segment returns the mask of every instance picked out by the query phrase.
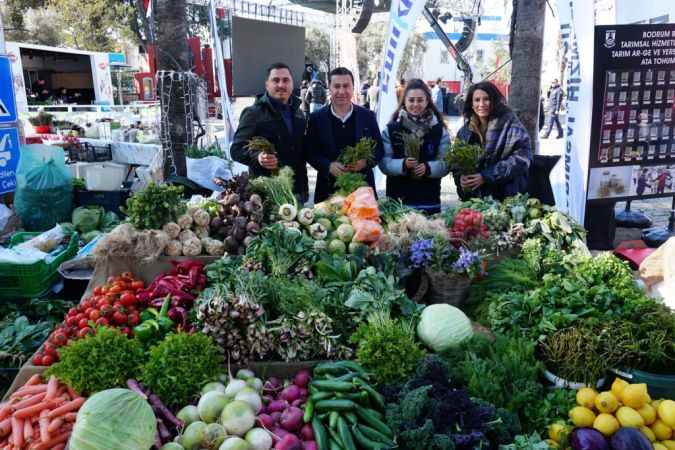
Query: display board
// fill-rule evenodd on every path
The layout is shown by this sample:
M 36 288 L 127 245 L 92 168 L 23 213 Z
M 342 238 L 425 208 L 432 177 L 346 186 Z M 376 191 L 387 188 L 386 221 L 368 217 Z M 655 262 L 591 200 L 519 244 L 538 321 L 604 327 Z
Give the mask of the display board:
M 594 99 L 587 194 L 589 205 L 602 202 L 670 196 L 675 195 L 675 77 L 675 24 L 651 24 L 647 25 L 628 25 L 596 26 L 595 31 L 595 50 L 593 95 Z
M 9 56 L 0 56 L 0 195 L 14 191 L 16 187 L 16 171 L 20 155 L 20 139 L 17 120 L 18 116 L 13 84 L 12 70 Z
M 290 68 L 294 79 L 294 87 L 299 89 L 302 74 L 304 70 L 305 28 L 301 27 L 249 19 L 233 16 L 232 21 L 232 82 L 233 96 L 253 96 L 264 92 L 264 86 L 267 67 L 273 63 L 278 62 L 286 63 Z

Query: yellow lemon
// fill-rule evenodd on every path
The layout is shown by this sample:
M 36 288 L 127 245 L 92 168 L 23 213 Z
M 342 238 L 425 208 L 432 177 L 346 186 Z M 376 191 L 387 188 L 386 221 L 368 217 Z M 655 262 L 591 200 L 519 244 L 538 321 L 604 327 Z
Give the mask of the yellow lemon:
M 648 441 L 652 442 L 652 443 L 656 441 L 656 438 L 653 432 L 649 427 L 643 426 L 638 429 L 650 440 Z
M 624 388 L 621 394 L 620 399 L 624 405 L 635 409 L 639 409 L 643 406 L 650 401 L 649 396 L 647 392 L 647 386 L 643 383 L 638 384 L 630 384 Z
M 669 450 L 675 450 L 675 440 L 665 440 L 660 442 Z
M 622 394 L 624 388 L 630 384 L 626 381 L 622 379 L 617 377 L 612 384 L 611 389 L 612 393 L 614 394 L 616 398 L 621 398 L 621 392 Z
M 594 403 L 599 412 L 604 413 L 610 414 L 617 410 L 619 403 L 617 399 L 612 392 L 607 391 L 599 394 L 595 399 Z
M 675 428 L 675 401 L 671 400 L 662 400 L 658 406 L 658 417 L 667 425 L 672 428 Z
M 636 411 L 642 416 L 643 420 L 644 418 L 645 425 L 650 425 L 654 423 L 656 419 L 656 411 L 650 404 L 646 404 L 641 408 Z
M 596 417 L 593 411 L 586 407 L 579 406 L 572 408 L 569 413 L 569 417 L 576 427 L 591 427 L 593 424 Z
M 659 400 L 655 400 L 651 402 L 650 401 L 651 406 L 658 410 L 658 408 L 660 404 L 664 399 L 657 399 Z
M 656 450 L 668 450 L 668 448 L 664 445 L 660 443 L 655 442 L 654 444 L 653 442 L 653 449 Z
M 597 430 L 605 436 L 608 437 L 614 434 L 620 427 L 620 425 L 616 418 L 610 414 L 602 413 L 597 416 L 593 424 L 593 428 Z
M 584 407 L 591 409 L 594 407 L 594 401 L 598 394 L 595 390 L 591 388 L 586 387 L 578 390 L 576 394 L 576 400 L 578 405 Z
M 644 426 L 644 420 L 640 414 L 634 409 L 629 407 L 623 406 L 616 411 L 616 417 L 622 426 L 625 427 L 640 428 L 638 427 Z
M 557 422 L 550 425 L 548 431 L 549 438 L 557 443 L 561 441 L 561 435 L 568 432 L 567 425 L 563 422 Z
M 661 441 L 670 439 L 672 435 L 672 429 L 659 419 L 650 427 L 656 436 L 657 440 Z

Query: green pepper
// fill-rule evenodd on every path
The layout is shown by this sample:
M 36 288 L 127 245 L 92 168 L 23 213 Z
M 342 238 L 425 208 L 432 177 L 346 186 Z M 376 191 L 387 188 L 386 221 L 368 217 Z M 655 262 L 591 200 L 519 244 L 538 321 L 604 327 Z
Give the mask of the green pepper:
M 158 311 L 154 308 L 147 308 L 141 313 L 140 318 L 141 323 L 150 320 L 158 319 L 157 318 L 159 314 Z
M 159 313 L 157 320 L 160 329 L 164 334 L 172 330 L 173 330 L 175 324 L 172 319 L 168 316 L 168 312 L 170 305 L 171 301 L 171 297 L 170 295 L 166 297 Z
M 133 328 L 134 335 L 142 342 L 147 342 L 151 340 L 159 329 L 159 325 L 156 320 L 147 320 Z

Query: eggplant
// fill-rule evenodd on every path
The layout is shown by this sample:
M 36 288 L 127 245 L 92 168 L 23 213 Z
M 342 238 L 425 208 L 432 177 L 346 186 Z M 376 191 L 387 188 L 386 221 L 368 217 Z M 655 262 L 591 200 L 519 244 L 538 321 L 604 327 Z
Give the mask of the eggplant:
M 644 434 L 636 428 L 623 427 L 616 432 L 612 437 L 610 441 L 611 447 L 612 450 L 652 450 L 653 446 Z
M 210 225 L 212 228 L 216 229 L 220 228 L 223 224 L 223 220 L 219 217 L 215 217 L 211 220 Z
M 227 252 L 233 254 L 237 252 L 239 247 L 239 243 L 232 236 L 228 236 L 224 241 L 225 247 Z
M 600 432 L 592 428 L 576 428 L 571 435 L 570 443 L 573 450 L 609 450 L 609 447 L 605 438 Z

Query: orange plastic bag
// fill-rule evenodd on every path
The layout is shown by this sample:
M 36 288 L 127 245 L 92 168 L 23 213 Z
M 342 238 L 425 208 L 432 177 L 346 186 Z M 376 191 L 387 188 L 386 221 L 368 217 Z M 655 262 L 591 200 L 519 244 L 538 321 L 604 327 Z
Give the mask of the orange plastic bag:
M 383 227 L 376 221 L 372 220 L 352 219 L 352 225 L 354 232 L 353 240 L 359 242 L 367 244 L 375 243 L 380 239 L 384 232 Z
M 370 187 L 361 187 L 349 195 L 344 201 L 342 212 L 349 217 L 353 221 L 358 219 L 379 221 L 379 210 L 377 201 L 373 189 Z

